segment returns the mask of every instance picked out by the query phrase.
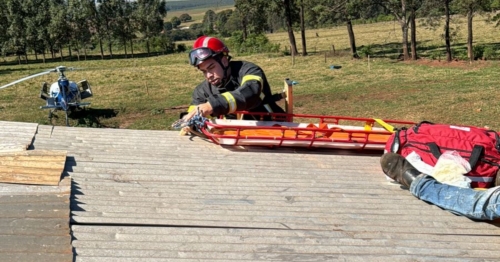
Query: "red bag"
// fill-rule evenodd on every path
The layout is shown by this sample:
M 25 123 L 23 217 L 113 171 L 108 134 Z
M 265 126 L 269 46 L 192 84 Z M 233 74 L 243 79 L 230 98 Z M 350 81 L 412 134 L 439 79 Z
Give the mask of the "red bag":
M 388 152 L 393 152 L 398 153 L 405 157 L 414 151 L 422 158 L 422 161 L 434 167 L 441 154 L 447 151 L 457 151 L 464 159 L 468 160 L 471 166 L 471 171 L 465 175 L 471 179 L 471 187 L 488 188 L 493 186 L 497 173 L 500 168 L 500 141 L 498 133 L 494 131 L 476 127 L 459 126 L 439 124 L 435 124 L 425 121 L 411 127 L 398 129 L 388 140 L 385 149 Z

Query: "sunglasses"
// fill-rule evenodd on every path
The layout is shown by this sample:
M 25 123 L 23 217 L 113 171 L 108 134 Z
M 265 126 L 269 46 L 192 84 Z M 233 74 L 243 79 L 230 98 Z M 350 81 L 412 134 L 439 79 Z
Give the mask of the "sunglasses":
M 211 57 L 215 56 L 218 53 L 213 52 L 211 49 L 207 48 L 199 48 L 192 50 L 189 54 L 190 64 L 193 66 L 197 66 L 202 62 Z

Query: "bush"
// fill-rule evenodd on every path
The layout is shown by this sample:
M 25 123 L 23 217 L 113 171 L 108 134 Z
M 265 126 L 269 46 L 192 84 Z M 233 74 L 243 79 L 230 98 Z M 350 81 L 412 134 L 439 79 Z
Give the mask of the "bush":
M 261 52 L 267 53 L 269 52 L 273 53 L 279 52 L 280 48 L 280 44 L 274 44 L 269 42 L 268 38 L 263 34 L 251 34 L 247 36 L 247 39 L 243 39 L 243 34 L 239 31 L 232 34 L 232 35 L 226 42 L 230 50 L 232 50 L 238 53 L 250 54 L 257 53 L 263 53 Z
M 484 48 L 483 53 L 483 58 L 489 60 L 497 58 L 496 51 L 493 47 L 489 46 L 488 46 Z
M 178 44 L 176 50 L 176 52 L 181 53 L 186 52 L 187 48 L 186 45 L 182 43 L 183 44 Z
M 483 59 L 484 55 L 484 46 L 479 45 L 475 45 L 474 47 L 473 45 L 473 58 L 474 60 L 479 59 Z
M 161 35 L 155 37 L 151 39 L 150 44 L 152 51 L 156 52 L 160 52 L 165 54 L 173 53 L 174 51 L 174 44 L 170 38 L 165 35 Z
M 364 57 L 373 56 L 374 52 L 370 44 L 366 46 L 361 46 L 358 51 L 357 53 L 362 57 Z
M 467 50 L 465 49 L 459 49 L 457 50 L 453 49 L 452 52 L 452 57 L 461 60 L 469 60 Z
M 445 56 L 443 52 L 439 50 L 434 50 L 430 52 L 429 57 L 430 59 L 435 60 L 439 60 Z

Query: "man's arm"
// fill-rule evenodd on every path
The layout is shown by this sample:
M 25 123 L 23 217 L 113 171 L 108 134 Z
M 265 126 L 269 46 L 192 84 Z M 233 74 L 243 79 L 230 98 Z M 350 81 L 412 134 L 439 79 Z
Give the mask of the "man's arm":
M 212 109 L 211 105 L 207 101 L 207 99 L 204 91 L 203 90 L 207 87 L 208 83 L 204 81 L 195 88 L 192 94 L 192 100 L 191 104 L 188 109 L 186 114 L 181 119 L 186 122 L 190 120 L 193 116 L 199 112 L 205 117 L 212 114 Z M 183 135 L 190 133 L 196 134 L 194 129 L 193 131 L 192 126 L 187 126 L 182 129 L 180 134 Z
M 203 104 L 207 102 L 207 97 L 206 97 L 204 92 L 203 89 L 207 87 L 208 83 L 205 81 L 204 81 L 195 88 L 192 94 L 192 100 L 190 105 L 187 111 L 190 113 L 196 109 L 198 105 Z
M 239 78 L 241 79 L 240 86 L 233 91 L 226 92 L 219 95 L 210 96 L 207 101 L 213 106 L 213 115 L 223 115 L 243 110 L 249 110 L 258 106 L 262 101 L 264 97 L 262 91 L 265 79 L 262 69 L 251 63 L 245 63 L 239 73 Z

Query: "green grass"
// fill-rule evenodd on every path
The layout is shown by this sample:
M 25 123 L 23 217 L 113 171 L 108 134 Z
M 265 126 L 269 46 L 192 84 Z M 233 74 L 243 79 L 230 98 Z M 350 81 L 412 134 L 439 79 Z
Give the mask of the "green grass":
M 389 52 L 368 59 L 352 60 L 347 56 L 331 55 L 325 56 L 324 51 L 329 50 L 334 42 L 337 51 L 343 51 L 348 47 L 345 26 L 325 29 L 308 31 L 309 56 L 295 58 L 294 65 L 290 56 L 262 54 L 247 56 L 234 55 L 234 59 L 241 59 L 255 62 L 263 67 L 274 91 L 279 91 L 283 86 L 283 80 L 288 77 L 300 83 L 294 89 L 295 113 L 365 117 L 418 121 L 425 120 L 442 123 L 487 126 L 496 130 L 500 130 L 497 118 L 500 113 L 498 77 L 499 61 L 454 62 L 450 63 L 422 59 L 415 62 L 400 62 L 390 58 L 393 54 Z M 69 67 L 83 68 L 67 74 L 70 79 L 76 81 L 87 79 L 92 85 L 94 97 L 90 99 L 92 106 L 69 121 L 72 126 L 96 126 L 136 129 L 170 129 L 170 125 L 190 103 L 192 90 L 202 79 L 202 75 L 187 64 L 187 53 L 143 58 L 59 62 L 55 63 L 24 65 L 0 65 L 0 85 L 62 64 Z M 53 82 L 57 78 L 55 73 L 32 79 L 0 91 L 0 120 L 32 122 L 48 125 L 47 111 L 38 108 L 45 103 L 37 97 L 42 81 Z M 359 45 L 382 45 L 399 41 L 398 26 L 395 32 L 383 31 L 395 27 L 390 23 L 355 25 Z M 476 43 L 500 43 L 498 30 L 487 24 L 478 24 Z M 442 48 L 439 38 L 433 38 L 430 31 L 420 36 L 424 45 Z M 286 33 L 277 33 L 268 36 L 273 42 L 286 44 Z M 53 124 L 64 125 L 62 112 L 58 112 Z M 330 70 L 332 64 L 343 66 L 341 70 Z M 463 40 L 457 39 L 455 44 L 464 44 Z

